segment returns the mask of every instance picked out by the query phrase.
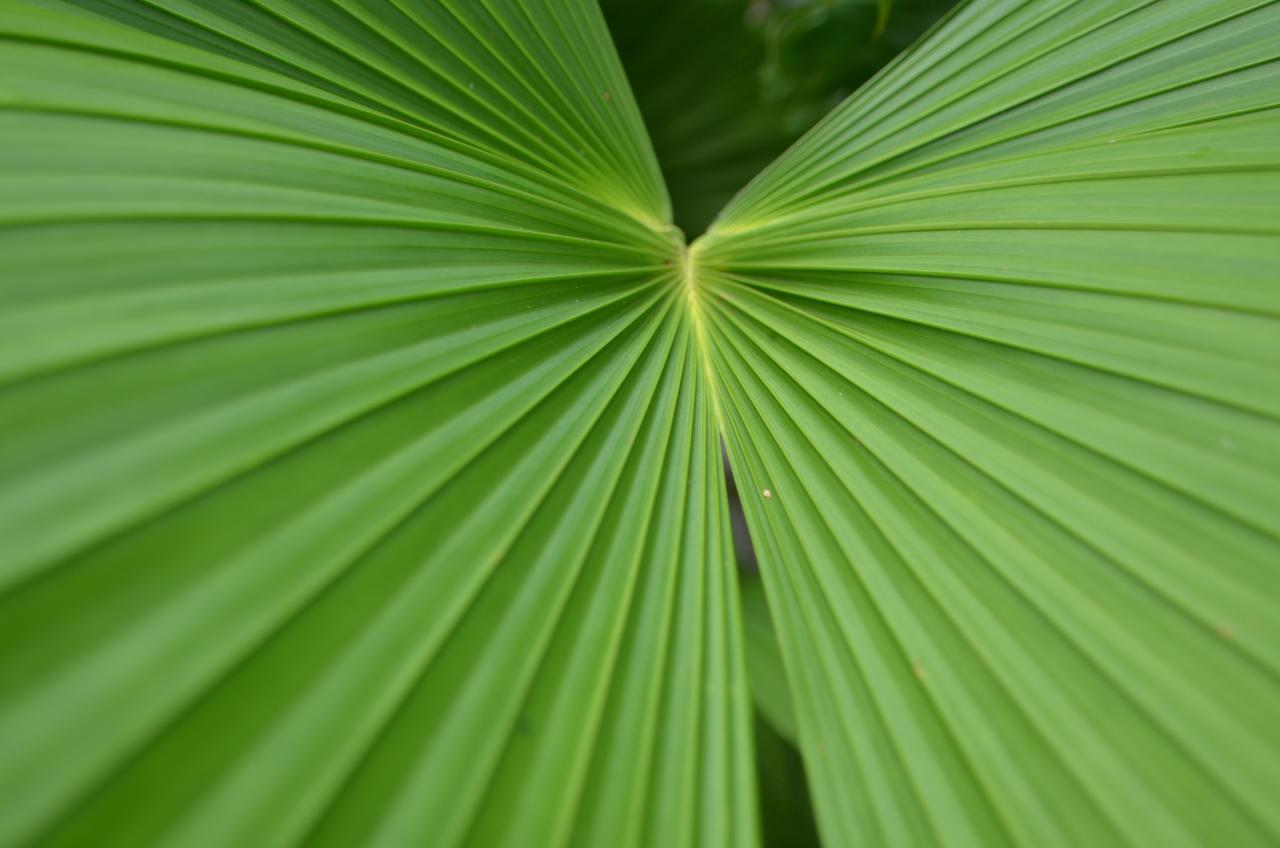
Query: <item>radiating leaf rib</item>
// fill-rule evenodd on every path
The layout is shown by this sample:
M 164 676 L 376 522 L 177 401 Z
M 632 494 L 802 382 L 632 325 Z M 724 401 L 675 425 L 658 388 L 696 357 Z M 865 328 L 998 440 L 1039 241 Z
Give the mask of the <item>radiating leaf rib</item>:
M 590 553 L 591 584 L 609 588 L 597 594 L 582 588 L 583 601 L 563 623 L 552 661 L 579 682 L 573 686 L 545 685 L 531 695 L 504 756 L 510 764 L 500 770 L 486 804 L 515 811 L 514 815 L 477 815 L 475 825 L 495 839 L 498 834 L 517 839 L 523 834 L 555 832 L 560 843 L 571 826 L 577 798 L 568 794 L 559 805 L 547 805 L 522 790 L 527 780 L 561 770 L 569 771 L 580 793 L 588 788 L 582 782 L 590 763 L 592 738 L 608 726 L 596 725 L 611 689 L 610 678 L 627 670 L 617 665 L 621 639 L 633 616 L 641 550 L 632 541 L 658 529 L 653 523 L 660 479 L 641 470 L 661 461 L 670 441 L 680 377 L 688 354 L 687 340 L 681 339 L 668 352 L 657 402 L 647 411 L 641 431 L 616 442 L 634 445 L 615 497 L 621 500 L 606 514 Z M 551 724 L 555 715 L 580 699 L 588 701 L 587 728 Z M 627 563 L 626 579 L 605 582 L 610 563 Z M 548 726 L 549 732 L 537 738 L 528 738 L 528 725 Z M 543 675 L 539 681 L 551 681 L 555 675 Z
M 715 428 L 720 427 L 743 488 L 824 834 L 836 844 L 1270 844 L 1280 829 L 1268 792 L 1280 781 L 1277 584 L 1280 414 L 1277 404 L 1280 159 L 1276 155 L 1280 12 L 1263 0 L 992 0 L 968 3 L 759 177 L 687 254 L 677 242 L 654 157 L 595 4 L 586 0 L 282 0 L 39 0 L 0 11 L 0 244 L 8 277 L 0 301 L 0 646 L 0 788 L 15 813 L 0 821 L 1 843 L 754 844 L 757 840 L 743 648 Z M 688 146 L 690 162 L 727 141 Z
M 1048 2 L 970 3 L 826 120 L 738 196 L 693 251 L 729 452 L 739 479 L 796 702 L 798 724 L 824 836 L 836 843 L 949 844 L 1271 844 L 1280 830 L 1268 789 L 1280 783 L 1277 583 L 1280 416 L 1274 402 L 1280 334 L 1274 275 L 1280 264 L 1280 162 L 1274 145 L 1280 16 L 1274 3 Z
M 673 845 L 716 839 L 757 843 L 749 718 L 714 418 L 680 289 L 680 246 L 642 125 L 593 2 L 112 2 L 7 6 L 0 14 L 0 175 L 0 246 L 13 279 L 0 294 L 0 682 L 0 786 L 13 813 L 0 820 L 0 844 L 191 844 L 613 842 L 621 822 Z M 603 771 L 621 795 L 601 794 L 592 777 Z
M 578 17 L 586 31 L 599 36 L 598 12 L 585 6 L 527 11 L 518 7 L 496 8 L 484 3 L 436 3 L 350 2 L 327 5 L 297 2 L 225 4 L 115 0 L 109 4 L 85 3 L 93 11 L 162 36 L 283 73 L 379 111 L 558 174 L 599 193 L 615 193 L 637 209 L 657 209 L 660 221 L 663 192 L 634 110 L 618 120 L 617 109 L 629 99 L 627 87 L 611 55 L 608 62 L 589 55 L 600 47 L 568 37 L 555 16 Z M 601 91 L 618 89 L 617 105 L 610 99 L 607 115 L 598 106 Z M 591 80 L 593 97 L 584 97 L 583 78 Z
M 912 746 L 913 759 L 906 761 L 901 729 L 894 733 L 895 724 L 917 738 L 929 729 L 928 709 L 903 710 L 897 702 L 904 688 L 900 679 L 910 673 L 891 635 L 875 624 L 881 614 L 873 601 L 851 599 L 831 575 L 821 572 L 800 578 L 801 598 L 807 602 L 800 614 L 800 626 L 813 633 L 812 652 L 820 659 L 816 673 L 819 689 L 835 702 L 813 740 L 805 742 L 805 726 L 801 725 L 802 744 L 819 748 L 812 756 L 831 766 L 833 783 L 824 786 L 820 779 L 814 790 L 839 806 L 849 802 L 845 799 L 865 793 L 851 823 L 859 841 L 937 840 L 936 825 L 910 813 L 916 789 L 905 767 L 912 762 L 918 775 L 955 774 L 963 766 L 938 766 L 939 758 L 947 758 L 947 743 L 936 739 L 929 747 Z M 806 563 L 838 561 L 844 555 L 828 527 L 809 510 L 791 506 L 793 500 L 805 498 L 794 473 L 779 468 L 767 476 L 751 473 L 750 480 L 758 494 L 750 497 L 751 508 L 767 510 L 769 524 L 787 551 L 787 561 L 802 570 Z M 864 525 L 861 535 L 846 535 L 847 544 L 876 546 L 875 531 Z M 861 652 L 842 647 L 850 637 L 841 635 L 841 629 L 862 633 Z M 747 383 L 734 391 L 747 391 L 756 399 L 768 394 L 762 386 Z M 970 829 L 963 821 L 951 821 L 950 838 Z M 814 598 L 828 597 L 834 609 L 825 610 Z M 789 497 L 786 505 L 775 509 L 773 502 Z M 795 444 L 782 446 L 791 453 L 798 449 Z M 873 746 L 860 742 L 865 739 L 877 740 Z M 988 834 L 983 841 L 991 841 L 999 835 Z M 961 810 L 981 805 L 972 801 Z M 940 807 L 952 802 L 943 796 Z M 821 465 L 807 470 L 820 473 Z M 895 676 L 893 659 L 899 660 Z M 862 779 L 850 780 L 851 772 Z M 963 788 L 969 781 L 956 781 Z

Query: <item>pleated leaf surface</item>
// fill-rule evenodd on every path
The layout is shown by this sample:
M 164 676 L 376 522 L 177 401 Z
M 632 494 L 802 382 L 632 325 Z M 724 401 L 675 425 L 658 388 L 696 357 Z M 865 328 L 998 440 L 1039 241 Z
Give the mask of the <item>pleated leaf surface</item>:
M 596 5 L 588 0 L 18 0 L 0 6 L 0 785 L 0 845 L 751 844 L 758 841 L 743 643 L 776 700 L 775 719 L 799 738 L 824 840 L 833 845 L 1271 845 L 1280 839 L 1280 615 L 1280 293 L 1280 6 L 1249 0 L 977 0 L 967 3 L 762 173 L 686 253 L 649 143 Z M 716 428 L 726 441 L 756 545 L 769 614 L 752 597 L 744 640 Z
M 3 5 L 0 17 L 0 599 L 0 845 L 331 845 L 754 844 L 756 837 L 750 721 L 718 441 L 706 379 L 678 284 L 680 248 L 651 150 L 596 5 L 588 2 L 94 2 Z
M 756 179 L 693 247 L 699 327 L 713 362 L 716 396 L 793 693 L 799 734 L 825 840 L 834 845 L 1274 845 L 1280 837 L 1280 614 L 1280 378 L 1280 5 L 1245 1 L 988 0 L 964 5 Z

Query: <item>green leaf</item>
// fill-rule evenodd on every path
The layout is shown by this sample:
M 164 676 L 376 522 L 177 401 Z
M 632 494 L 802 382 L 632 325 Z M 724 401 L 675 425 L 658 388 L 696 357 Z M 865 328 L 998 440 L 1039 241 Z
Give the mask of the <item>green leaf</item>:
M 0 247 L 6 270 L 0 301 L 0 652 L 0 844 L 193 845 L 508 843 L 752 844 L 757 840 L 749 715 L 719 449 L 707 387 L 678 285 L 680 252 L 656 166 L 597 9 L 588 2 L 266 4 L 87 2 L 102 18 L 10 5 L 1 12 Z
M 822 835 L 835 845 L 1271 845 L 1280 840 L 1280 605 L 1280 395 L 1280 6 L 1258 0 L 972 0 L 738 193 L 703 239 L 684 249 L 638 107 L 593 0 L 19 0 L 0 6 L 0 694 L 0 844 L 126 845 L 758 844 L 756 768 L 787 761 L 779 738 L 755 761 L 745 654 L 757 685 L 783 672 Z M 747 630 L 732 555 L 719 438 L 725 439 L 751 527 L 779 652 L 769 672 L 764 610 L 748 588 Z M 689 132 L 689 161 L 723 161 L 763 125 L 750 113 L 741 138 Z M 717 103 L 754 103 L 751 86 L 715 84 Z M 771 803 L 799 804 L 767 774 Z M 881 45 L 909 16 L 899 3 Z M 669 113 L 700 123 L 673 94 Z
M 794 709 L 776 632 L 768 607 L 762 581 L 758 578 L 747 578 L 740 585 L 744 633 L 744 649 L 750 687 L 756 706 L 782 738 L 794 744 L 797 737 Z
M 713 361 L 718 403 L 781 644 L 823 833 L 829 844 L 1272 845 L 1280 835 L 1280 729 L 1279 504 L 1280 500 L 1280 288 L 1280 7 L 1267 2 L 971 2 L 823 122 L 732 202 L 706 237 L 695 246 L 701 327 Z

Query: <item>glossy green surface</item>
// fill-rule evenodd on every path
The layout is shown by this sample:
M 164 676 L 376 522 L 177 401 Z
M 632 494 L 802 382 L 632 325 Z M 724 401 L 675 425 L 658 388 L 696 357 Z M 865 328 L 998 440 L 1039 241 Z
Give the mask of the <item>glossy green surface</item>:
M 681 244 L 653 150 L 598 7 L 587 0 L 12 0 L 0 3 L 0 791 L 0 845 L 751 845 L 760 841 L 748 667 L 787 696 L 826 845 L 1269 846 L 1280 836 L 1280 255 L 1280 5 L 1242 0 L 975 0 L 964 5 L 759 175 L 690 249 Z M 723 437 L 742 494 L 780 651 L 775 657 L 755 594 L 741 609 L 720 458 Z

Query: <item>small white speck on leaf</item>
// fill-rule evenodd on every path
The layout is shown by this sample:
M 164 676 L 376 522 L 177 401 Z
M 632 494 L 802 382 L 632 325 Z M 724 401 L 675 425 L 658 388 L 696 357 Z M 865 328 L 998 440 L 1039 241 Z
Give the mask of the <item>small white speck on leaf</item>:
M 763 497 L 768 500 L 773 498 L 773 494 L 771 490 L 766 488 L 762 492 Z

